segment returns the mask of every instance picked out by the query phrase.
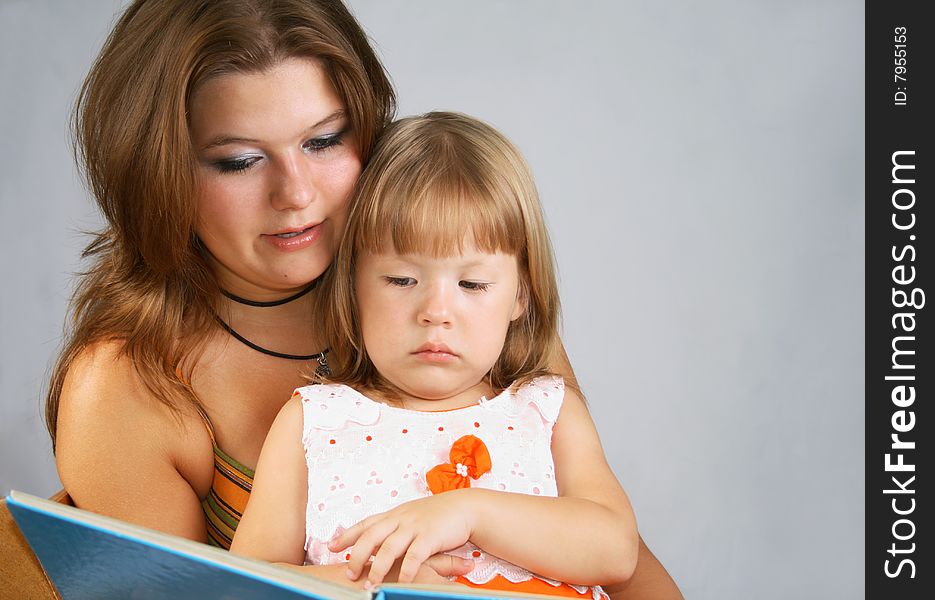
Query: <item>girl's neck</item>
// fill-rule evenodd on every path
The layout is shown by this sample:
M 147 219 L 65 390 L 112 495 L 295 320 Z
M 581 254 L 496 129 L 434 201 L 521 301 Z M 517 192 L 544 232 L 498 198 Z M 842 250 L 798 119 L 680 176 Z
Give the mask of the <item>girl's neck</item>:
M 379 386 L 361 391 L 366 395 L 377 401 L 404 409 L 425 412 L 436 412 L 454 410 L 475 405 L 483 398 L 489 399 L 496 396 L 501 390 L 494 390 L 486 379 L 460 390 L 454 390 L 451 394 L 439 397 L 431 397 L 421 396 L 413 391 L 403 390 L 385 380 L 381 381 Z

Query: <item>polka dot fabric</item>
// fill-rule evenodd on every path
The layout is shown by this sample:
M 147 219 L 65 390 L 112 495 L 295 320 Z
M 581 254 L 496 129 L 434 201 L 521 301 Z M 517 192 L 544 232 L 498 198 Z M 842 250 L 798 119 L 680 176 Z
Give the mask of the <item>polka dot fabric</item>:
M 425 474 L 435 466 L 449 462 L 452 445 L 465 435 L 481 439 L 490 453 L 491 469 L 470 483 L 472 487 L 544 496 L 558 496 L 551 450 L 551 433 L 564 399 L 564 383 L 560 377 L 541 377 L 515 390 L 508 389 L 490 400 L 483 398 L 475 405 L 451 411 L 427 412 L 408 410 L 377 402 L 344 385 L 315 385 L 297 389 L 303 404 L 304 424 L 303 441 L 309 473 L 306 519 L 306 563 L 323 565 L 346 562 L 346 552 L 332 554 L 326 545 L 333 536 L 368 516 L 388 510 L 404 502 L 432 495 Z M 536 576 L 522 568 L 485 553 L 470 544 L 450 553 L 475 560 L 476 566 L 466 579 L 480 585 L 500 576 L 512 582 L 524 582 Z M 588 588 L 574 586 L 581 594 Z M 538 578 L 556 586 L 560 583 Z

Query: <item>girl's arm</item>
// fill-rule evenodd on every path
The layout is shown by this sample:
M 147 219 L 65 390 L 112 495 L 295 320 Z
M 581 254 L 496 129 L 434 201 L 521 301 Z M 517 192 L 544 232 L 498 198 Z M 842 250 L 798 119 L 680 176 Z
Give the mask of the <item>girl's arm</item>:
M 595 428 L 580 396 L 566 387 L 565 400 L 553 431 L 552 446 L 559 497 L 551 498 L 473 488 L 455 490 L 406 503 L 390 511 L 371 517 L 348 529 L 331 544 L 333 552 L 355 545 L 349 565 L 354 578 L 359 576 L 368 556 L 375 554 L 368 579 L 373 584 L 379 583 L 382 576 L 399 557 L 404 557 L 398 580 L 407 581 L 427 556 L 456 548 L 469 540 L 486 551 L 541 575 L 575 584 L 611 584 L 627 581 L 636 566 L 639 539 L 633 514 L 626 496 L 607 463 Z
M 251 495 L 236 531 L 230 548 L 230 552 L 276 563 L 324 579 L 352 586 L 346 575 L 345 565 L 316 566 L 303 566 L 305 558 L 305 507 L 307 499 L 307 470 L 302 443 L 303 417 L 301 400 L 293 397 L 280 411 L 273 423 L 262 448 L 257 466 Z
M 301 398 L 295 397 L 288 401 L 277 416 L 263 445 L 255 473 L 254 483 L 250 498 L 231 545 L 232 552 L 279 564 L 322 578 L 353 586 L 347 575 L 347 565 L 303 565 L 305 558 L 305 525 L 308 482 L 308 473 L 302 441 L 303 429 L 303 411 Z M 431 556 L 418 568 L 416 578 L 419 583 L 448 583 L 447 576 L 460 575 L 469 571 L 472 565 L 454 557 L 442 556 Z M 362 587 L 363 580 L 355 586 Z
M 552 451 L 559 498 L 543 498 L 514 494 L 507 495 L 508 502 L 491 500 L 478 504 L 476 525 L 470 540 L 486 551 L 522 566 L 536 573 L 574 584 L 612 584 L 629 580 L 636 566 L 639 541 L 635 517 L 626 495 L 606 461 L 596 429 L 580 396 L 567 388 L 562 409 L 553 430 Z
M 296 397 L 287 402 L 274 420 L 263 446 L 257 464 L 252 492 L 232 542 L 231 552 L 273 562 L 303 565 L 305 557 L 305 511 L 307 499 L 308 475 L 302 442 L 303 414 L 301 399 Z

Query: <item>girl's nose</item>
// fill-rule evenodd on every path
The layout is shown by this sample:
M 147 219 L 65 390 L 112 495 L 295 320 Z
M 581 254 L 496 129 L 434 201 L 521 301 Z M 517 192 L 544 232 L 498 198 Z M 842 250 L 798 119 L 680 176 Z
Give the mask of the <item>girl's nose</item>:
M 427 290 L 418 317 L 420 324 L 428 326 L 433 325 L 437 325 L 450 326 L 452 321 L 451 304 L 450 292 L 441 285 L 435 285 L 431 289 Z

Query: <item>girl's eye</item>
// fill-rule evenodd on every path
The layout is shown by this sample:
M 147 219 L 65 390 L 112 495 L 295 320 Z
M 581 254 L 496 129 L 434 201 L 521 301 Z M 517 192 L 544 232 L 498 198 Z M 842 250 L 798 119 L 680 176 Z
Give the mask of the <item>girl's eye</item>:
M 227 159 L 223 159 L 213 162 L 214 166 L 220 173 L 238 173 L 246 170 L 261 159 L 259 156 L 243 156 L 239 157 Z
M 307 140 L 302 146 L 305 151 L 315 153 L 322 152 L 339 145 L 342 144 L 346 129 L 335 133 L 314 138 Z
M 487 291 L 491 284 L 486 282 L 482 282 L 470 281 L 463 280 L 459 282 L 459 286 L 465 289 L 472 291 Z
M 414 278 L 410 277 L 406 277 L 386 276 L 384 278 L 388 285 L 400 287 L 408 287 L 416 284 L 417 282 Z

